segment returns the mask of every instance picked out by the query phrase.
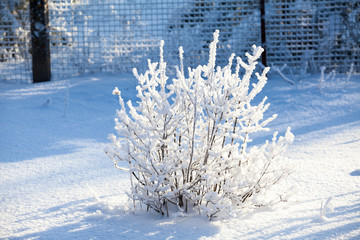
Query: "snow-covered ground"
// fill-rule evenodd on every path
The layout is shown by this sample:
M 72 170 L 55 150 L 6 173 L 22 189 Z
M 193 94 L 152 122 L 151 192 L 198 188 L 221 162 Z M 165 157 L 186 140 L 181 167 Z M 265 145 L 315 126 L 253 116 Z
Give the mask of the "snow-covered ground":
M 352 76 L 349 82 L 340 77 L 318 88 L 317 76 L 309 77 L 293 86 L 276 77 L 271 77 L 261 94 L 268 96 L 271 104 L 268 114 L 279 113 L 278 118 L 271 123 L 271 132 L 259 134 L 258 142 L 271 139 L 272 131 L 279 130 L 282 135 L 287 126 L 291 126 L 296 138 L 286 153 L 295 170 L 286 183 L 296 191 L 291 201 L 269 208 L 257 209 L 229 219 L 212 221 L 196 216 L 177 216 L 163 217 L 151 212 L 130 212 L 126 192 L 130 188 L 127 174 L 115 169 L 112 162 L 104 153 L 104 148 L 108 144 L 107 135 L 113 132 L 115 111 L 118 107 L 117 97 L 111 94 L 115 86 L 120 89 L 125 100 L 135 100 L 135 77 L 123 74 L 93 74 L 73 78 L 68 80 L 30 85 L 0 82 L 0 238 L 24 239 L 360 239 L 360 76 Z M 332 196 L 329 207 L 324 209 L 323 214 L 320 218 L 321 202 L 325 203 Z

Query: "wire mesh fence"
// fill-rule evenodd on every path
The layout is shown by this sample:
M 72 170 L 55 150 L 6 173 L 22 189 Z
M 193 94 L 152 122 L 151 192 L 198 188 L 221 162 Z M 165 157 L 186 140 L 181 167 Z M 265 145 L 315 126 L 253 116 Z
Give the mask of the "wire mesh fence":
M 27 4 L 20 4 L 16 5 L 9 1 L 10 2 L 5 1 L 0 3 L 0 80 L 4 80 L 16 82 L 27 82 L 31 81 L 31 72 L 32 66 L 30 48 L 30 27 L 28 9 L 29 11 Z
M 360 1 L 310 0 L 295 1 L 297 0 L 271 0 L 266 9 L 267 55 L 269 62 L 274 65 L 280 65 L 287 64 L 289 67 L 297 72 L 303 71 L 314 72 L 319 72 L 319 69 L 324 66 L 329 70 L 335 69 L 340 72 L 347 72 L 353 63 L 357 73 L 360 69 L 359 57 L 360 53 Z
M 232 51 L 249 50 L 252 44 L 259 42 L 259 32 L 253 29 L 259 27 L 259 15 L 255 1 L 242 2 L 226 1 L 192 1 L 188 0 L 178 1 L 160 0 L 154 1 L 142 0 L 121 2 L 107 1 L 95 1 L 79 0 L 75 2 L 53 3 L 50 8 L 50 15 L 52 51 L 52 71 L 55 76 L 64 73 L 68 74 L 98 71 L 122 71 L 129 72 L 134 67 L 143 69 L 147 58 L 158 60 L 160 39 L 165 40 L 165 56 L 170 68 L 179 63 L 178 56 L 178 47 L 182 44 L 184 48 L 185 66 L 191 66 L 206 62 L 207 51 L 208 45 L 216 28 L 221 30 L 221 43 L 218 55 L 219 60 L 227 59 Z M 247 8 L 242 8 L 243 4 Z
M 220 40 L 217 60 L 220 65 L 226 64 L 228 58 L 232 52 L 243 56 L 246 51 L 250 51 L 253 44 L 261 45 L 260 0 L 125 0 L 121 1 L 109 0 L 49 0 L 49 27 L 52 79 L 61 79 L 82 73 L 103 71 L 120 72 L 130 72 L 134 66 L 142 70 L 146 67 L 146 59 L 158 60 L 160 39 L 165 40 L 165 58 L 171 71 L 178 62 L 178 46 L 183 45 L 184 51 L 185 66 L 192 66 L 207 63 L 208 47 L 215 29 L 220 29 Z M 265 20 L 267 61 L 268 65 L 287 66 L 293 73 L 306 72 L 318 72 L 323 65 L 329 70 L 335 69 L 340 72 L 347 72 L 353 63 L 355 72 L 360 72 L 359 56 L 360 22 L 360 0 L 344 0 L 340 1 L 328 0 L 265 0 Z M 22 0 L 5 0 L 0 6 L 0 80 L 31 82 L 31 52 L 28 1 Z

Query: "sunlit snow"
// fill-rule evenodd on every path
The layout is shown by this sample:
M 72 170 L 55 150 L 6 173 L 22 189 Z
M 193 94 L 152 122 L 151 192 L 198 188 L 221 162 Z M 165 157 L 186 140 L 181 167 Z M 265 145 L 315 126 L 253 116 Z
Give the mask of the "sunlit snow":
M 115 111 L 118 107 L 118 97 L 111 94 L 116 85 L 125 101 L 131 100 L 136 103 L 136 84 L 134 76 L 122 74 L 93 74 L 73 78 L 67 81 L 59 81 L 37 84 L 11 84 L 0 81 L 0 238 L 51 239 L 356 239 L 360 237 L 360 76 L 352 76 L 349 82 L 339 75 L 318 87 L 319 76 L 313 76 L 291 85 L 278 77 L 269 75 L 269 81 L 258 99 L 268 96 L 268 101 L 271 105 L 266 115 L 278 114 L 278 118 L 269 125 L 271 131 L 253 136 L 255 145 L 271 138 L 272 131 L 283 131 L 290 125 L 296 138 L 286 154 L 295 171 L 286 182 L 295 192 L 290 201 L 273 207 L 253 209 L 233 218 L 211 221 L 196 215 L 176 214 L 168 218 L 145 210 L 131 213 L 126 193 L 130 186 L 128 174 L 114 168 L 113 163 L 104 153 L 104 149 L 109 142 L 108 134 L 113 133 Z

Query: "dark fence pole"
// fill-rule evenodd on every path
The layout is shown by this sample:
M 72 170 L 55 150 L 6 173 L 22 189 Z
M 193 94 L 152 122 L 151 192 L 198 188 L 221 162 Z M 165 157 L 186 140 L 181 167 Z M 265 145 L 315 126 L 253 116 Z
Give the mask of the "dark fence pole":
M 266 35 L 265 18 L 265 0 L 260 0 L 260 7 L 261 25 L 261 44 L 264 49 L 264 51 L 262 55 L 262 64 L 265 66 L 267 66 L 267 62 L 266 47 Z
M 51 76 L 50 55 L 49 30 L 48 0 L 30 0 L 30 12 L 31 26 L 32 56 L 32 60 L 33 82 L 35 83 L 39 82 L 50 81 Z

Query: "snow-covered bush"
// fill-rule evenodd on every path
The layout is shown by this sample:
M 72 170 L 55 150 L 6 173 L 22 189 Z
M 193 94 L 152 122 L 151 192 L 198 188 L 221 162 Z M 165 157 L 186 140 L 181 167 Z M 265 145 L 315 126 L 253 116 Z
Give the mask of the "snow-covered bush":
M 160 62 L 152 63 L 149 59 L 146 74 L 139 74 L 135 68 L 134 73 L 139 82 L 137 89 L 139 102 L 135 105 L 130 101 L 125 104 L 117 87 L 112 93 L 119 96 L 120 109 L 115 120 L 118 136 L 110 135 L 114 147 L 107 149 L 108 155 L 119 169 L 129 172 L 131 183 L 131 196 L 135 206 L 144 205 L 163 215 L 169 215 L 170 207 L 175 206 L 181 211 L 188 212 L 190 207 L 211 219 L 222 213 L 228 213 L 232 210 L 252 206 L 264 206 L 283 200 L 283 195 L 279 192 L 270 190 L 290 172 L 281 162 L 281 155 L 293 140 L 293 135 L 288 128 L 284 137 L 278 137 L 275 132 L 271 142 L 267 142 L 261 146 L 250 146 L 251 134 L 261 130 L 270 130 L 265 126 L 277 116 L 264 119 L 264 113 L 270 105 L 266 103 L 266 97 L 257 105 L 253 105 L 252 101 L 265 85 L 269 68 L 265 68 L 261 74 L 255 73 L 258 82 L 251 84 L 251 77 L 257 64 L 257 60 L 263 51 L 261 47 L 253 46 L 253 55 L 246 53 L 247 63 L 237 56 L 234 73 L 232 67 L 235 54 L 231 55 L 228 65 L 223 68 L 215 66 L 216 53 L 219 31 L 216 31 L 210 47 L 209 61 L 207 65 L 190 68 L 186 77 L 183 62 L 183 51 L 180 46 L 180 66 L 177 70 L 177 77 L 168 84 L 166 72 L 166 63 L 163 58 L 163 41 L 160 48 Z M 128 166 L 124 168 L 119 162 L 126 162 Z M 244 69 L 244 76 L 240 76 L 240 68 Z

